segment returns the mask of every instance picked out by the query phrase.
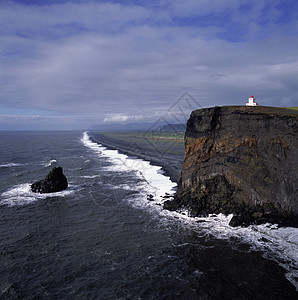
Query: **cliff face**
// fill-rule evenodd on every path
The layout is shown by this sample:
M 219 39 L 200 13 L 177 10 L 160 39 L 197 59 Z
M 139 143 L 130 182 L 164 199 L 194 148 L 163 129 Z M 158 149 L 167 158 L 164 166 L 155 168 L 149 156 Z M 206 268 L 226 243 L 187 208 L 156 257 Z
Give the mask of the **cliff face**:
M 280 108 L 262 107 L 230 106 L 232 107 L 214 107 L 193 111 L 188 121 L 185 137 L 185 155 L 176 198 L 172 204 L 176 207 L 187 207 L 193 216 L 211 213 L 233 213 L 235 216 L 230 225 L 270 222 L 297 226 L 298 208 L 298 147 L 297 126 L 298 114 L 294 111 Z

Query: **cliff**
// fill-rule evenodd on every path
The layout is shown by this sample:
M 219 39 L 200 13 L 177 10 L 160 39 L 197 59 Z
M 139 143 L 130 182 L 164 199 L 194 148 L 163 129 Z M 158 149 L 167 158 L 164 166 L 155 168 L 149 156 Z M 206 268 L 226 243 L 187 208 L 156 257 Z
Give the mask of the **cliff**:
M 293 110 L 270 107 L 261 107 L 231 106 L 229 107 L 216 107 L 197 110 L 193 111 L 188 121 L 185 136 L 185 155 L 177 193 L 174 201 L 165 203 L 165 208 L 172 209 L 185 207 L 189 209 L 192 216 L 196 216 L 214 213 L 235 214 L 230 224 L 234 226 L 268 222 L 297 227 L 298 207 L 298 149 L 297 126 L 298 112 Z

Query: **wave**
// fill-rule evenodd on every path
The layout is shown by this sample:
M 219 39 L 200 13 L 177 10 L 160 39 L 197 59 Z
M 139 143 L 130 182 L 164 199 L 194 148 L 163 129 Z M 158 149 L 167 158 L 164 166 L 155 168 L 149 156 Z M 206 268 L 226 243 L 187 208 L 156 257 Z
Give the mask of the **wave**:
M 84 132 L 81 140 L 85 146 L 93 150 L 98 155 L 107 159 L 111 162 L 111 166 L 104 167 L 104 170 L 108 171 L 117 172 L 134 172 L 136 177 L 143 179 L 147 183 L 137 185 L 136 188 L 141 191 L 142 190 L 148 194 L 152 194 L 155 198 L 159 198 L 166 194 L 166 193 L 173 194 L 177 186 L 176 183 L 172 182 L 168 176 L 163 175 L 163 171 L 161 166 L 157 166 L 153 165 L 148 161 L 142 160 L 143 159 L 133 158 L 128 156 L 120 153 L 116 150 L 110 150 L 103 146 L 91 140 L 87 132 Z
M 188 217 L 187 211 L 176 212 L 172 212 L 165 210 L 160 210 L 161 215 L 166 216 L 160 221 L 166 225 L 172 220 L 178 221 L 196 231 L 200 232 L 203 230 L 214 237 L 222 239 L 235 241 L 235 238 L 249 245 L 251 250 L 261 251 L 265 254 L 262 255 L 267 259 L 273 260 L 285 269 L 286 273 L 285 276 L 295 287 L 298 292 L 298 228 L 286 227 L 280 228 L 275 224 L 252 225 L 248 227 L 232 227 L 228 225 L 233 216 L 232 214 L 227 216 L 222 214 L 216 215 L 210 215 L 206 218 L 200 217 Z
M 4 191 L 1 195 L 0 205 L 6 205 L 10 207 L 15 206 L 21 206 L 29 204 L 38 200 L 42 200 L 50 197 L 54 197 L 58 196 L 60 197 L 64 197 L 71 194 L 75 191 L 75 187 L 71 186 L 69 186 L 67 190 L 59 192 L 43 194 L 35 193 L 31 191 L 31 185 L 28 183 L 23 183 L 25 184 L 20 184 L 13 187 L 5 192 Z
M 49 167 L 54 164 L 58 162 L 57 161 L 56 159 L 51 159 L 50 161 L 44 162 L 42 164 L 43 166 L 48 167 Z
M 6 164 L 2 164 L 1 163 L 0 168 L 6 168 L 13 167 L 22 166 L 26 164 L 14 163 L 4 163 Z
M 85 176 L 80 176 L 81 178 L 92 179 L 100 177 L 100 175 L 83 175 Z
M 117 150 L 109 150 L 103 146 L 91 140 L 87 132 L 85 132 L 81 140 L 85 146 L 91 149 L 101 157 L 104 157 L 111 162 L 111 166 L 105 167 L 107 171 L 115 172 L 116 176 L 119 176 L 118 172 L 125 171 L 134 171 L 136 176 L 145 180 L 137 184 L 120 186 L 117 188 L 126 187 L 124 188 L 138 191 L 139 193 L 135 195 L 131 195 L 129 201 L 135 207 L 148 209 L 153 216 L 164 217 L 159 220 L 165 226 L 172 221 L 181 222 L 195 230 L 201 231 L 203 230 L 217 238 L 224 239 L 238 238 L 242 241 L 249 244 L 252 250 L 259 250 L 263 251 L 266 258 L 274 260 L 286 270 L 286 278 L 298 289 L 298 228 L 280 228 L 276 225 L 271 224 L 253 225 L 245 228 L 239 227 L 232 227 L 228 225 L 233 215 L 210 215 L 205 218 L 195 217 L 189 217 L 187 210 L 175 211 L 169 211 L 162 208 L 164 200 L 172 196 L 176 187 L 176 183 L 172 182 L 169 177 L 164 176 L 160 166 L 151 165 L 150 162 L 135 158 L 131 158 L 124 154 L 119 153 Z M 148 194 L 154 196 L 148 199 Z M 167 194 L 167 198 L 163 197 Z

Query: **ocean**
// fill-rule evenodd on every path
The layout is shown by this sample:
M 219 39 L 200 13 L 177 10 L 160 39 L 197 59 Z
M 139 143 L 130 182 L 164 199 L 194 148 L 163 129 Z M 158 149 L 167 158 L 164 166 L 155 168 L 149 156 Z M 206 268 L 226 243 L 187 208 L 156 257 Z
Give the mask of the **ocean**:
M 93 139 L 88 132 L 1 132 L 0 163 L 0 299 L 298 299 L 298 230 L 293 228 L 279 228 L 273 224 L 232 228 L 228 226 L 231 216 L 212 215 L 207 218 L 189 218 L 187 211 L 173 212 L 162 210 L 163 201 L 175 193 L 176 183 L 166 176 L 161 167 L 144 160 L 108 149 Z M 69 183 L 68 189 L 62 192 L 47 194 L 36 194 L 30 191 L 30 184 L 45 177 L 54 166 L 62 166 Z

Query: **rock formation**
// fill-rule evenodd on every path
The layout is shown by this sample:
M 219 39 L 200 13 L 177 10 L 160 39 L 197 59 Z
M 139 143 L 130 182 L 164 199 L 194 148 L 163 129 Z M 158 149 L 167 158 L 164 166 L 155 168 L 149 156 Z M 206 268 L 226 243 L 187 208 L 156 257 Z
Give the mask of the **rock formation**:
M 185 156 L 175 199 L 171 202 L 166 200 L 166 209 L 188 208 L 191 216 L 205 215 L 211 213 L 233 214 L 234 216 L 230 223 L 231 226 L 258 224 L 268 222 L 294 226 L 298 226 L 298 146 L 297 127 L 298 113 L 293 110 L 261 106 L 255 107 L 232 106 L 228 107 L 216 107 L 197 110 L 193 111 L 188 121 L 185 136 Z
M 62 167 L 54 167 L 48 174 L 44 180 L 38 181 L 34 183 L 31 185 L 31 189 L 33 192 L 42 193 L 49 193 L 58 192 L 67 189 L 68 185 L 67 179 L 63 173 Z

